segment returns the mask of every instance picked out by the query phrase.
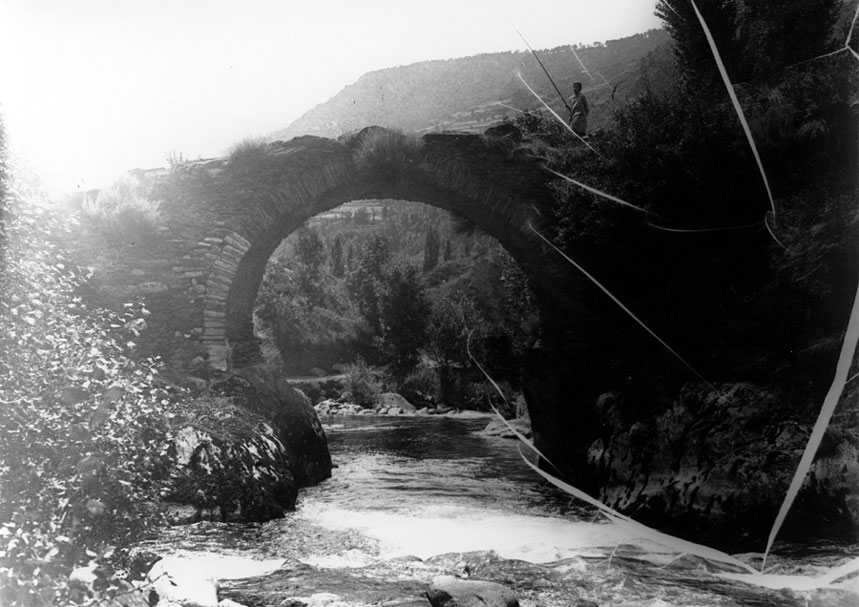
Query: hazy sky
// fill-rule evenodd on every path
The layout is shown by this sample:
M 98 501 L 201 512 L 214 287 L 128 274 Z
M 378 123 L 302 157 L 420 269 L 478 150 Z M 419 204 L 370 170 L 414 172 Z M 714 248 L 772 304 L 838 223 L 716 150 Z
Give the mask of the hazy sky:
M 352 0 L 0 0 L 0 70 L 0 100 L 12 148 L 25 158 L 52 188 L 103 187 L 127 169 L 163 166 L 170 151 L 192 158 L 218 156 L 243 137 L 265 135 L 285 126 L 369 71 L 422 61 L 525 48 L 516 27 L 536 49 L 619 38 L 661 26 L 653 14 L 655 0 Z

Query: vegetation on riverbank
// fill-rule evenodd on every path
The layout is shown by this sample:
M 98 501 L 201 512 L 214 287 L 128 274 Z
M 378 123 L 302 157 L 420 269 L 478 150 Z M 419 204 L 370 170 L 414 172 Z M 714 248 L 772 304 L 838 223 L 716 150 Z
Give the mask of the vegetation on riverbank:
M 536 311 L 522 271 L 494 240 L 433 207 L 402 201 L 375 201 L 346 205 L 308 223 L 283 242 L 269 262 L 256 304 L 257 332 L 264 337 L 266 357 L 291 375 L 335 373 L 360 359 L 356 368 L 368 365 L 385 368 L 387 386 L 418 402 L 482 407 L 486 386 L 469 363 L 464 347 L 468 333 L 496 375 L 516 388 L 523 354 L 535 337 Z
M 163 363 L 136 353 L 135 341 L 147 328 L 148 311 L 140 304 L 129 302 L 114 310 L 89 307 L 84 296 L 91 278 L 59 244 L 69 222 L 36 188 L 15 174 L 4 153 L 0 156 L 0 405 L 0 604 L 13 605 L 97 604 L 135 591 L 127 577 L 138 573 L 129 551 L 133 544 L 170 521 L 166 500 L 201 509 L 220 508 L 222 516 L 238 516 L 243 520 L 268 520 L 293 507 L 298 487 L 319 482 L 330 474 L 330 458 L 322 431 L 306 398 L 263 371 L 245 370 L 245 377 L 226 375 L 191 402 L 186 391 L 163 379 Z M 117 207 L 102 206 L 118 221 L 104 226 L 115 231 L 134 224 L 134 214 L 110 213 Z M 138 590 L 137 602 L 146 601 Z
M 602 355 L 608 360 L 595 410 L 604 424 L 582 443 L 605 497 L 616 491 L 614 504 L 659 526 L 679 525 L 693 535 L 701 533 L 693 513 L 697 510 L 709 521 L 726 505 L 724 514 L 743 517 L 733 528 L 757 542 L 788 488 L 800 447 L 787 447 L 788 438 L 802 445 L 832 381 L 859 276 L 855 247 L 859 234 L 856 146 L 857 116 L 855 40 L 833 37 L 840 2 L 818 2 L 813 20 L 804 18 L 806 4 L 788 3 L 775 17 L 760 6 L 700 3 L 716 39 L 717 57 L 705 38 L 703 26 L 690 3 L 665 1 L 658 8 L 674 37 L 677 67 L 673 88 L 660 95 L 647 94 L 616 113 L 615 128 L 592 134 L 588 149 L 554 123 L 529 114 L 518 120 L 534 152 L 543 156 L 558 175 L 554 240 L 573 264 L 593 271 L 592 281 L 627 307 L 617 309 L 612 332 L 623 336 L 625 348 L 608 343 Z M 803 499 L 806 516 L 796 515 L 793 527 L 838 535 L 856 537 L 855 444 L 842 440 L 836 450 L 820 450 L 821 468 L 815 468 Z M 720 405 L 709 414 L 696 404 L 695 428 L 682 430 L 682 391 L 689 382 Z M 855 386 L 848 386 L 841 400 L 842 413 L 824 443 L 857 431 Z M 730 416 L 728 436 L 714 437 L 732 399 L 725 396 L 748 381 L 758 402 Z M 780 24 L 793 19 L 803 23 L 796 33 L 808 41 L 803 62 L 790 53 L 768 58 L 763 50 L 793 44 Z M 759 443 L 764 446 L 767 490 L 749 490 L 756 478 L 741 471 Z M 775 493 L 754 524 L 756 507 L 736 507 L 761 492 Z M 731 101 L 716 65 L 723 58 L 727 72 L 743 79 L 730 87 L 738 99 Z M 726 480 L 708 501 L 703 479 L 719 476 Z M 649 495 L 645 487 L 664 472 L 665 484 Z M 745 539 L 721 535 L 717 540 L 729 546 L 744 545 Z M 638 473 L 609 468 L 637 466 L 652 459 Z M 733 445 L 718 464 L 717 445 Z M 667 436 L 665 446 L 655 446 L 652 436 Z M 843 470 L 843 477 L 828 478 L 829 468 Z M 744 134 L 739 118 L 748 123 L 751 141 Z M 692 455 L 702 444 L 707 453 Z
M 88 309 L 77 292 L 86 278 L 54 243 L 65 225 L 34 189 L 15 177 L 3 153 L 2 198 L 0 205 L 0 388 L 0 481 L 3 497 L 0 512 L 0 602 L 9 605 L 52 605 L 87 599 L 86 594 L 69 586 L 67 577 L 74 567 L 89 563 L 96 565 L 95 598 L 106 598 L 124 590 L 124 583 L 112 568 L 116 550 L 165 520 L 156 505 L 165 489 L 173 459 L 169 421 L 174 412 L 175 395 L 155 379 L 158 365 L 152 360 L 135 360 L 131 355 L 136 335 L 145 328 L 147 310 L 131 303 L 120 312 Z

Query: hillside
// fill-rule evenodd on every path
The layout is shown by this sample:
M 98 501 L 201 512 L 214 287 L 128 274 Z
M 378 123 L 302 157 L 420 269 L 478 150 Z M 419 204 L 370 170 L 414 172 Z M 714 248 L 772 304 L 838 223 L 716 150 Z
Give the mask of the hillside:
M 481 130 L 507 116 L 514 116 L 517 109 L 536 109 L 542 106 L 520 81 L 518 74 L 563 116 L 563 105 L 531 52 L 503 52 L 446 60 L 429 61 L 371 72 L 363 76 L 326 102 L 315 107 L 287 127 L 272 134 L 272 139 L 286 140 L 305 134 L 334 137 L 372 125 L 397 128 L 407 131 L 446 130 Z M 652 30 L 644 33 L 591 46 L 566 46 L 536 51 L 563 94 L 569 97 L 574 81 L 581 81 L 593 107 L 592 124 L 597 129 L 610 117 L 612 111 L 599 111 L 602 106 L 619 102 L 642 91 L 646 83 L 656 86 L 666 78 L 671 65 L 670 38 L 664 30 Z

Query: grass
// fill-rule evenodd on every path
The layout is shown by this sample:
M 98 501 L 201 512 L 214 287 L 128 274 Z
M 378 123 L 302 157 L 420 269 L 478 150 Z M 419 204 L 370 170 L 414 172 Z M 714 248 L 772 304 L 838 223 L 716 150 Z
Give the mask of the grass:
M 269 156 L 267 139 L 261 137 L 246 137 L 231 147 L 227 155 L 227 165 L 230 169 L 239 171 L 255 169 L 263 165 Z

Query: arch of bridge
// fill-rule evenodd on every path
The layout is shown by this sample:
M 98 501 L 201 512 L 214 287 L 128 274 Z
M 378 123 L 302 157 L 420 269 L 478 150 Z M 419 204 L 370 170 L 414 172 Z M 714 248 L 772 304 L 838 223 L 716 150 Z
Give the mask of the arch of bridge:
M 245 165 L 226 159 L 193 162 L 173 168 L 139 173 L 152 196 L 161 199 L 162 227 L 151 242 L 141 242 L 128 266 L 115 272 L 113 279 L 126 285 L 125 295 L 144 295 L 150 313 L 148 330 L 141 335 L 139 346 L 143 353 L 161 356 L 174 371 L 205 364 L 216 370 L 252 361 L 259 350 L 252 333 L 252 307 L 268 259 L 280 242 L 308 219 L 349 201 L 375 199 L 416 201 L 450 210 L 473 221 L 479 228 L 496 238 L 522 267 L 531 282 L 540 308 L 544 339 L 557 342 L 558 347 L 586 348 L 589 340 L 598 339 L 595 307 L 586 300 L 589 288 L 531 229 L 546 229 L 543 209 L 552 199 L 547 186 L 550 176 L 537 160 L 516 153 L 511 146 L 498 138 L 462 133 L 425 134 L 418 157 L 410 164 L 385 170 L 370 170 L 356 165 L 354 147 L 329 139 L 306 137 L 269 144 L 262 160 Z

